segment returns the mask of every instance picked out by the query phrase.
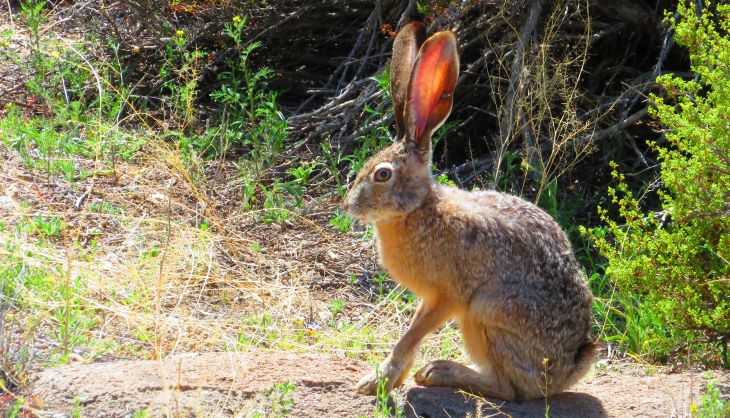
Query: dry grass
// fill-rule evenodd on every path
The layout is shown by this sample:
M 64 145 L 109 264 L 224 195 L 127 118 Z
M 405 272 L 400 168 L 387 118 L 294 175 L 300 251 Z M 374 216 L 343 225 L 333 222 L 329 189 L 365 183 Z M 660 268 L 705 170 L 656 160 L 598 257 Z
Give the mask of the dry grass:
M 73 185 L 58 179 L 50 182 L 26 169 L 11 149 L 2 150 L 5 163 L 0 170 L 3 181 L 1 207 L 4 241 L 13 245 L 2 249 L 2 257 L 19 257 L 27 267 L 47 271 L 51 288 L 61 281 L 78 282 L 77 297 L 70 302 L 80 309 L 71 315 L 87 318 L 92 324 L 78 331 L 84 334 L 77 344 L 63 348 L 64 341 L 52 341 L 42 349 L 40 340 L 53 339 L 53 328 L 60 326 L 53 312 L 63 307 L 70 298 L 45 296 L 46 287 L 26 287 L 17 291 L 17 306 L 9 308 L 15 324 L 39 320 L 34 332 L 15 336 L 19 343 L 44 352 L 35 356 L 41 363 L 58 356 L 65 348 L 71 349 L 71 360 L 93 361 L 101 357 L 162 359 L 182 352 L 213 351 L 238 351 L 254 349 L 312 351 L 370 359 L 382 358 L 407 325 L 414 303 L 399 299 L 400 288 L 378 298 L 371 278 L 378 270 L 371 241 L 356 234 L 342 235 L 327 224 L 336 201 L 321 202 L 322 207 L 306 216 L 298 216 L 291 225 L 261 224 L 254 215 L 236 206 L 238 183 L 234 169 L 224 169 L 205 187 L 213 193 L 200 194 L 200 186 L 189 183 L 176 166 L 174 155 L 160 147 L 145 159 L 118 167 L 119 179 L 108 176 L 85 180 Z M 60 236 L 48 237 L 16 230 L 27 219 L 38 216 L 59 218 L 64 226 Z M 458 353 L 455 328 L 447 327 L 424 347 L 424 359 L 444 353 Z M 20 299 L 46 307 L 45 313 L 21 308 Z M 93 186 L 81 211 L 74 208 L 79 195 L 86 192 Z M 332 317 L 331 301 L 343 300 L 342 312 Z M 211 226 L 207 229 L 199 227 L 202 222 Z M 261 250 L 251 248 L 255 242 Z
M 591 43 L 590 20 L 587 2 L 571 4 L 563 0 L 544 7 L 541 2 L 533 1 L 528 17 L 522 27 L 510 27 L 518 41 L 516 50 L 497 60 L 497 75 L 490 78 L 492 90 L 499 93 L 499 85 L 509 86 L 507 96 L 496 95 L 492 97 L 500 124 L 499 140 L 494 149 L 493 177 L 496 184 L 513 169 L 506 164 L 509 150 L 519 149 L 520 158 L 523 162 L 519 169 L 523 174 L 520 185 L 511 185 L 514 193 L 540 197 L 550 184 L 570 171 L 584 158 L 593 151 L 594 143 L 582 139 L 592 135 L 601 121 L 609 118 L 618 101 L 598 106 L 594 112 L 585 113 L 580 110 L 590 105 L 579 82 L 585 77 Z M 562 30 L 565 25 L 570 25 L 573 20 L 584 23 L 584 36 L 573 38 L 566 37 Z M 533 184 L 537 185 L 537 190 L 528 189 Z

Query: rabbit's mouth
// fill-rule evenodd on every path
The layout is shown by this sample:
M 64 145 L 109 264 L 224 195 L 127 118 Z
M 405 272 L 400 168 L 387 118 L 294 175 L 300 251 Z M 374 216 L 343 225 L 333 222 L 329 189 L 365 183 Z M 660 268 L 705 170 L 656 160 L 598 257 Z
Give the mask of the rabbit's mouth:
M 395 212 L 381 208 L 375 211 L 375 208 L 355 203 L 350 204 L 346 203 L 343 204 L 343 208 L 348 215 L 363 223 L 368 224 L 376 225 L 384 222 L 388 222 L 402 215 L 400 212 Z
M 350 216 L 354 218 L 363 223 L 375 223 L 379 220 L 377 214 L 371 210 L 367 209 L 372 209 L 356 202 L 350 201 L 348 198 L 343 204 L 343 208 L 346 213 Z
M 364 223 L 368 221 L 366 214 L 362 212 L 361 205 L 354 202 L 350 202 L 348 198 L 343 204 L 343 208 L 346 213 L 352 217 L 356 218 Z

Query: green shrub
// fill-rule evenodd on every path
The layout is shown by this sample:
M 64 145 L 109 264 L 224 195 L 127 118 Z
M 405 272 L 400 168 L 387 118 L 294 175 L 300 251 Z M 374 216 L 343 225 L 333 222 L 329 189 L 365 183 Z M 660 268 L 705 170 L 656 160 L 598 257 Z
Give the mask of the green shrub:
M 607 227 L 591 230 L 592 239 L 608 262 L 606 272 L 615 282 L 619 291 L 636 295 L 642 305 L 642 312 L 652 312 L 665 329 L 650 333 L 642 345 L 650 356 L 661 359 L 674 352 L 706 353 L 702 357 L 707 363 L 721 363 L 729 367 L 728 346 L 730 338 L 730 5 L 706 5 L 705 14 L 700 16 L 683 2 L 678 6 L 679 20 L 668 19 L 676 32 L 676 43 L 689 49 L 693 72 L 698 76 L 693 80 L 687 80 L 668 74 L 657 78 L 664 91 L 664 97 L 652 96 L 652 113 L 666 128 L 666 143 L 650 143 L 658 153 L 661 166 L 660 211 L 648 212 L 642 209 L 614 164 L 613 175 L 618 184 L 608 192 L 624 223 L 610 219 L 606 210 L 599 208 L 599 212 Z

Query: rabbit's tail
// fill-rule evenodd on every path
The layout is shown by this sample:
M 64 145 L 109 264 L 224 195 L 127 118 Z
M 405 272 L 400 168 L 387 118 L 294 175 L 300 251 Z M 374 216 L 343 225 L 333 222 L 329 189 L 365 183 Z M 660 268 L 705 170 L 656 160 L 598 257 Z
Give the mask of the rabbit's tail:
M 596 341 L 587 338 L 585 342 L 577 349 L 574 359 L 574 368 L 568 375 L 565 381 L 564 388 L 568 388 L 574 384 L 584 376 L 589 371 L 593 364 L 600 348 L 600 344 Z

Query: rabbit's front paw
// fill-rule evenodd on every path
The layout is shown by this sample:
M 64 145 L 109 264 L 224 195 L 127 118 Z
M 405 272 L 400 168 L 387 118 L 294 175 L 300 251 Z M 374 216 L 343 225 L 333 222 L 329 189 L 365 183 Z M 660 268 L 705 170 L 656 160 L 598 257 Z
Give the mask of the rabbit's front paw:
M 375 395 L 379 384 L 383 379 L 387 379 L 384 384 L 385 393 L 389 393 L 395 386 L 400 386 L 402 383 L 403 368 L 399 367 L 391 363 L 389 363 L 380 367 L 381 373 L 372 372 L 362 378 L 354 387 L 359 393 L 371 395 Z

